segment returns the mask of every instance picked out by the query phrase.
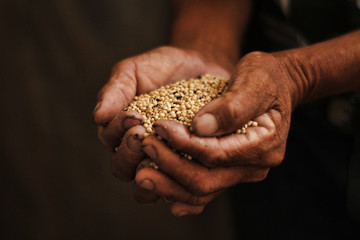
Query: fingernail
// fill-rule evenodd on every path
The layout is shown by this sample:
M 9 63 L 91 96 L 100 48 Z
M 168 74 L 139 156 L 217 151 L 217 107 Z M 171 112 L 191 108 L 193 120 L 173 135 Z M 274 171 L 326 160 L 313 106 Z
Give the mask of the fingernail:
M 156 133 L 163 138 L 163 139 L 168 140 L 169 136 L 168 138 L 168 134 L 164 128 L 159 126 L 155 124 L 154 123 L 153 127 Z
M 93 111 L 93 115 L 94 114 L 97 112 L 95 111 L 99 111 L 98 110 L 101 106 L 102 101 L 99 101 L 96 105 Z
M 152 191 L 155 189 L 155 185 L 154 184 L 151 180 L 147 179 L 144 180 L 139 183 L 139 186 L 147 190 Z
M 137 118 L 133 116 L 129 116 L 125 118 L 123 122 L 123 128 L 127 130 L 128 129 L 134 126 L 139 125 L 142 123 L 142 120 Z
M 195 120 L 195 132 L 199 134 L 199 135 L 206 136 L 214 134 L 218 129 L 218 124 L 217 120 L 214 115 L 207 113 L 206 113 L 202 115 Z
M 142 148 L 145 153 L 153 160 L 155 160 L 157 157 L 157 152 L 153 146 L 149 145 L 142 145 Z
M 141 144 L 141 140 L 136 135 L 134 136 L 135 135 L 130 135 L 127 140 L 127 145 L 130 150 L 134 152 L 138 153 L 142 151 Z
M 180 211 L 175 214 L 175 216 L 180 217 L 187 215 L 188 215 L 188 212 L 184 210 L 182 211 Z

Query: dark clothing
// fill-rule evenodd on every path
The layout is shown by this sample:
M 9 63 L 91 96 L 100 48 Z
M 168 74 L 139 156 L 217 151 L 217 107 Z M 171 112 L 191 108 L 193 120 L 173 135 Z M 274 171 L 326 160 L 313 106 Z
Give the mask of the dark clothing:
M 238 239 L 350 239 L 350 235 L 359 237 L 358 230 L 360 224 L 360 132 L 356 124 L 360 122 L 359 114 L 360 108 L 359 95 L 354 93 L 321 100 L 298 107 L 293 114 L 285 158 L 281 165 L 271 170 L 267 179 L 263 182 L 239 185 L 232 190 Z M 248 51 L 257 50 L 274 51 L 291 48 L 322 41 L 359 28 L 360 24 L 360 11 L 357 7 L 355 1 L 306 1 L 296 0 L 290 2 L 289 16 L 285 17 L 277 6 L 266 1 L 258 1 L 257 10 L 252 21 L 253 27 L 248 35 L 249 39 Z

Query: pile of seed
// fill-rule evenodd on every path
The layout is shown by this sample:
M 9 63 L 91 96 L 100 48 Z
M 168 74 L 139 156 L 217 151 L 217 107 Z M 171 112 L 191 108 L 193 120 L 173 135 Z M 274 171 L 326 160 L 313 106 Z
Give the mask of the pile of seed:
M 142 114 L 144 120 L 143 125 L 146 130 L 144 137 L 155 134 L 154 133 L 153 125 L 155 121 L 162 119 L 174 120 L 188 127 L 191 132 L 192 130 L 191 124 L 194 116 L 203 106 L 221 95 L 227 90 L 229 83 L 229 79 L 214 76 L 208 74 L 187 80 L 182 80 L 178 82 L 164 86 L 147 94 L 135 96 L 134 100 L 125 110 L 137 111 Z M 254 121 L 250 121 L 235 132 L 238 134 L 245 134 L 248 127 L 259 125 Z M 179 153 L 186 159 L 191 160 L 193 156 L 183 153 Z M 154 162 L 150 162 L 149 166 L 155 169 L 159 168 Z M 158 139 L 162 139 L 159 135 Z M 174 148 L 173 151 L 177 152 Z
M 129 110 L 136 111 L 142 114 L 144 119 L 143 124 L 146 130 L 145 137 L 154 133 L 153 125 L 156 120 L 164 119 L 173 120 L 185 125 L 192 131 L 191 123 L 194 116 L 204 105 L 223 94 L 228 89 L 229 79 L 214 76 L 207 74 L 197 78 L 193 78 L 189 80 L 183 80 L 169 85 L 163 86 L 158 89 L 146 94 L 135 96 L 134 101 L 124 110 Z M 236 133 L 246 133 L 246 128 L 252 126 L 257 126 L 257 122 L 253 121 L 249 121 L 243 128 L 236 131 Z

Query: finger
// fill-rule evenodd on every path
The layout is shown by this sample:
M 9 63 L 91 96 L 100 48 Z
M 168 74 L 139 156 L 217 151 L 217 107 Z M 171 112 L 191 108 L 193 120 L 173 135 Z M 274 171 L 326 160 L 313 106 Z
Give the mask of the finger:
M 181 202 L 176 202 L 171 205 L 171 213 L 175 216 L 180 217 L 188 215 L 194 215 L 202 213 L 205 208 L 206 205 L 195 206 Z
M 179 217 L 187 215 L 194 215 L 202 213 L 206 206 L 206 204 L 197 206 L 182 202 L 176 202 L 171 205 L 171 211 L 174 216 L 178 216 Z M 208 196 L 208 202 L 209 202 L 222 193 L 224 191 L 219 191 L 214 193 L 213 193 Z
M 197 135 L 190 133 L 187 127 L 181 124 L 174 121 L 168 120 L 159 120 L 153 126 L 155 131 L 162 139 L 166 140 L 167 144 L 178 151 L 188 154 L 194 159 L 203 163 L 208 167 L 215 167 L 214 160 L 217 159 L 225 159 L 225 154 L 219 146 L 219 139 L 214 137 L 212 138 L 208 138 L 198 137 Z
M 241 182 L 254 182 L 263 180 L 267 175 L 269 168 L 254 167 L 248 166 L 223 167 L 213 168 L 208 168 L 201 164 L 195 161 L 190 161 L 185 159 L 167 147 L 164 142 L 158 140 L 154 137 L 149 137 L 144 139 L 143 144 L 143 150 L 157 165 L 162 171 L 179 183 L 186 189 L 196 196 L 204 196 L 227 188 Z
M 242 128 L 248 121 L 252 120 L 253 117 L 258 115 L 261 111 L 252 105 L 246 104 L 246 97 L 238 96 L 227 91 L 223 96 L 219 98 L 214 100 L 203 107 L 196 115 L 193 120 L 192 127 L 197 135 L 202 136 L 219 136 L 227 134 L 235 131 Z M 264 112 L 268 109 L 260 109 Z M 246 105 L 246 108 L 242 107 Z
M 99 139 L 104 146 L 110 151 L 114 151 L 115 147 L 119 146 L 120 143 L 123 136 L 127 130 L 134 126 L 142 124 L 143 118 L 141 114 L 135 111 L 121 111 L 112 119 L 106 127 L 102 126 L 98 127 L 98 135 Z
M 281 121 L 280 113 L 272 109 L 268 114 L 264 114 L 254 119 L 260 124 L 256 127 L 249 127 L 245 134 L 233 134 L 224 136 L 219 138 L 199 137 L 197 135 L 190 133 L 186 127 L 173 121 L 161 120 L 156 122 L 154 128 L 157 134 L 167 141 L 168 145 L 180 152 L 183 152 L 188 154 L 208 167 L 230 166 L 247 165 L 266 167 L 271 167 L 279 164 L 283 158 L 283 154 L 282 147 L 285 147 L 285 143 L 279 139 L 279 134 L 276 130 L 274 121 L 278 122 Z M 282 144 L 284 146 L 278 147 Z
M 212 200 L 212 196 L 207 196 L 201 197 L 195 196 L 185 189 L 180 185 L 161 171 L 150 168 L 143 168 L 136 174 L 135 181 L 139 186 L 150 191 L 154 193 L 158 196 L 171 201 L 179 201 L 193 205 L 199 206 L 207 204 L 208 202 Z
M 120 145 L 117 150 L 113 155 L 111 161 L 111 168 L 114 176 L 123 181 L 130 181 L 134 179 L 136 170 L 140 162 L 144 159 L 145 155 L 141 148 L 142 140 L 146 131 L 145 131 L 144 127 L 140 126 L 134 126 L 127 131 Z
M 244 124 L 256 117 L 266 112 L 273 107 L 275 101 L 274 86 L 267 84 L 269 75 L 266 71 L 259 70 L 248 73 L 241 70 L 247 66 L 242 66 L 242 61 L 237 65 L 238 72 L 232 76 L 230 85 L 228 91 L 220 97 L 205 105 L 194 117 L 192 125 L 195 133 L 201 136 L 219 136 L 230 133 L 242 128 Z
M 159 199 L 158 195 L 153 192 L 143 188 L 138 185 L 134 183 L 133 188 L 134 197 L 136 201 L 142 204 L 149 204 L 154 203 Z
M 133 188 L 134 197 L 137 202 L 144 204 L 148 204 L 156 202 L 159 198 L 159 196 L 155 193 L 154 192 L 139 186 L 135 181 Z M 139 163 L 136 169 L 136 173 L 140 171 L 141 169 L 150 167 L 149 166 L 152 161 L 148 158 L 146 158 Z
M 120 62 L 114 66 L 111 76 L 109 80 L 100 91 L 97 98 L 97 103 L 94 109 L 93 115 L 94 123 L 100 126 L 105 126 L 115 117 L 117 113 L 121 111 L 129 104 L 136 93 L 136 89 L 137 85 L 134 71 L 135 68 L 133 62 L 124 60 Z

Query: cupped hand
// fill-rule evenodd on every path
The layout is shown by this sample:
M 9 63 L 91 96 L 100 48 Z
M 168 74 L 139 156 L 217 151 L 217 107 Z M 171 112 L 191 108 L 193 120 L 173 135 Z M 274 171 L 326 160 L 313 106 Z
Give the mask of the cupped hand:
M 266 177 L 270 168 L 279 165 L 283 160 L 290 123 L 290 117 L 296 97 L 296 86 L 289 71 L 283 61 L 271 54 L 258 52 L 254 52 L 243 57 L 237 65 L 232 75 L 229 89 L 223 96 L 211 102 L 198 112 L 193 121 L 194 133 L 190 133 L 185 127 L 175 122 L 162 120 L 157 122 L 155 126 L 156 133 L 166 140 L 166 144 L 153 137 L 146 138 L 143 143 L 145 153 L 158 165 L 161 171 L 157 171 L 150 169 L 141 169 L 136 176 L 136 183 L 163 198 L 172 200 L 172 211 L 174 215 L 196 214 L 202 211 L 206 205 L 223 190 L 240 183 L 261 181 Z M 258 127 L 248 127 L 246 134 L 232 134 L 237 130 L 250 120 L 258 121 Z M 192 156 L 194 160 L 188 161 L 172 150 L 172 148 Z M 138 195 L 140 200 L 145 197 Z
M 94 112 L 94 121 L 98 126 L 98 136 L 103 145 L 109 150 L 113 151 L 117 150 L 112 157 L 112 170 L 115 176 L 124 181 L 129 181 L 134 178 L 137 165 L 144 159 L 144 155 L 140 147 L 142 138 L 145 131 L 141 124 L 143 119 L 140 113 L 133 111 L 124 111 L 124 108 L 133 100 L 134 96 L 149 92 L 158 88 L 163 85 L 171 83 L 180 80 L 198 76 L 207 73 L 228 77 L 229 73 L 224 64 L 206 58 L 197 51 L 193 50 L 185 50 L 173 47 L 161 47 L 140 55 L 126 59 L 117 63 L 113 69 L 110 79 L 101 90 L 98 95 L 98 100 Z

